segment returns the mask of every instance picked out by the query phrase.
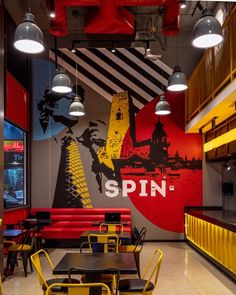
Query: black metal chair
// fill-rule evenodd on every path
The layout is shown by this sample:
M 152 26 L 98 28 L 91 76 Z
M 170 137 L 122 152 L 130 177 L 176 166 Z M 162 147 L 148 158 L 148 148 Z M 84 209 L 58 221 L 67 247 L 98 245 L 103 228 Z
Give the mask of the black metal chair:
M 119 282 L 119 287 L 118 285 L 119 293 L 121 295 L 128 295 L 139 294 L 152 295 L 157 283 L 160 267 L 162 261 L 163 255 L 162 251 L 158 249 L 156 249 L 153 254 L 146 267 L 141 278 L 137 279 L 133 278 L 121 279 Z
M 142 227 L 142 228 L 140 231 L 140 233 L 136 228 L 135 236 L 136 240 L 134 244 L 132 245 L 123 245 L 119 246 L 119 252 L 122 253 L 134 253 L 134 256 L 136 263 L 138 271 L 138 275 L 140 279 L 141 275 L 140 270 L 140 254 L 142 250 L 146 234 L 146 227 Z
M 31 256 L 34 242 L 34 236 L 35 232 L 31 230 L 27 230 L 25 234 L 25 237 L 22 243 L 15 243 L 8 247 L 7 261 L 6 270 L 6 274 L 8 274 L 10 268 L 10 272 L 13 273 L 14 271 L 15 265 L 18 265 L 17 261 L 22 259 L 25 276 L 27 277 L 27 271 L 28 261 L 29 261 L 31 272 L 33 271 L 32 264 L 30 258 L 30 254 Z

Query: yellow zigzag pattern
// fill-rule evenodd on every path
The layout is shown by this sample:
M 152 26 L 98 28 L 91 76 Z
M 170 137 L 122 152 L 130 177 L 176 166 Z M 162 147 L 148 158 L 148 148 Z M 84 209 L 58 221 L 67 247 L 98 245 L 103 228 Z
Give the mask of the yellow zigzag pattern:
M 77 199 L 80 195 L 80 200 L 82 203 L 84 208 L 92 208 L 91 200 L 85 175 L 82 163 L 78 146 L 75 141 L 71 141 L 67 148 L 68 152 L 67 162 L 66 175 L 67 184 L 71 194 Z

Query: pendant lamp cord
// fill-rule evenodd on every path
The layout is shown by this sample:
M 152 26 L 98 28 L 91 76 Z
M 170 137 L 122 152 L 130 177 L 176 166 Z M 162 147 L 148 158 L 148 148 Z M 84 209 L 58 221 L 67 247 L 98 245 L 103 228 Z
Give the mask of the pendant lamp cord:
M 164 82 L 161 82 L 161 89 L 163 93 L 161 94 L 165 93 L 165 88 L 164 90 L 165 87 Z M 163 64 L 161 68 L 161 72 L 162 78 L 164 73 L 163 66 Z
M 54 39 L 54 43 L 55 57 L 55 62 L 56 70 L 58 70 L 58 64 L 57 49 L 57 38 L 55 35 Z
M 176 36 L 176 65 L 178 65 L 178 44 L 177 33 Z
M 77 89 L 78 91 L 77 78 L 77 61 L 76 63 L 76 77 L 75 75 L 76 81 L 76 97 L 78 94 Z
M 31 1 L 29 0 L 28 3 L 28 11 L 31 12 Z

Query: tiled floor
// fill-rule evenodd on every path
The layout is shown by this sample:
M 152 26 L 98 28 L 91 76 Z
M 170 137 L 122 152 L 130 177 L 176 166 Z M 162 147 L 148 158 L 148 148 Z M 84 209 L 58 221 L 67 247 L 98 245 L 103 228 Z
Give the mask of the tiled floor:
M 159 248 L 164 252 L 164 256 L 160 271 L 157 288 L 155 290 L 154 294 L 163 295 L 236 295 L 236 286 L 232 281 L 227 278 L 212 265 L 208 262 L 185 243 L 146 243 L 141 256 L 141 270 L 145 264 L 155 248 Z M 13 276 L 9 276 L 3 284 L 3 295 L 41 295 L 43 294 L 37 280 L 36 273 L 30 273 L 26 279 L 23 273 L 22 264 L 20 263 L 18 268 Z M 55 265 L 67 250 L 75 253 L 76 249 L 50 249 L 49 252 L 51 258 Z M 49 276 L 51 276 L 51 272 L 48 268 L 47 272 Z

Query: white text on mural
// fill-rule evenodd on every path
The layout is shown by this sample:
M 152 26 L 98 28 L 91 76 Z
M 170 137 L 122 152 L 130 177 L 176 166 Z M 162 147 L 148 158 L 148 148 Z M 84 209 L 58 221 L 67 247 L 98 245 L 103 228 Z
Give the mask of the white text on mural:
M 127 197 L 129 193 L 132 193 L 138 191 L 140 197 L 149 197 L 147 196 L 156 197 L 158 193 L 161 197 L 166 197 L 166 180 L 161 180 L 161 186 L 160 186 L 153 180 L 150 181 L 150 187 L 148 190 L 148 180 L 139 180 L 139 181 L 138 185 L 135 181 L 131 180 L 122 180 L 122 185 L 121 189 L 119 188 L 118 183 L 117 181 L 113 180 L 108 180 L 105 184 L 105 195 L 110 198 L 113 198 L 118 196 L 121 190 L 121 193 L 123 197 Z

